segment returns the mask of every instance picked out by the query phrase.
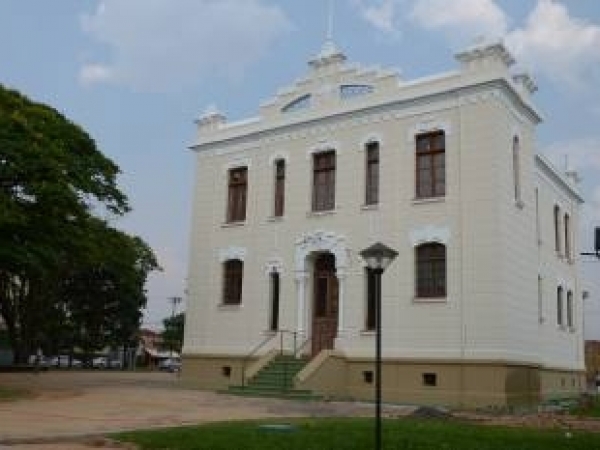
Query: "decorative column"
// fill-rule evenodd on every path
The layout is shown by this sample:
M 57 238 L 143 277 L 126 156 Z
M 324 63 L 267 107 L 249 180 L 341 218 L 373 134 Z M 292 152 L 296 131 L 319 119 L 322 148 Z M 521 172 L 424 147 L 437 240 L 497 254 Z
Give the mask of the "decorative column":
M 305 332 L 305 318 L 304 320 L 305 312 L 305 294 L 307 281 L 309 276 L 307 272 L 302 270 L 297 270 L 295 276 L 296 285 L 297 291 L 297 324 L 296 328 L 298 333 L 302 336 Z

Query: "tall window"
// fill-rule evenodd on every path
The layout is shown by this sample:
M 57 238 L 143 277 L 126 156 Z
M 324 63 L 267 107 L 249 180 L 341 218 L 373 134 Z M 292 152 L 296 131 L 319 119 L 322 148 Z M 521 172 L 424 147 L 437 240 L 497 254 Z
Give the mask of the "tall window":
M 541 323 L 544 321 L 543 318 L 543 280 L 541 275 L 538 275 L 538 281 L 537 285 L 538 295 L 538 322 Z
M 536 226 L 536 237 L 538 245 L 542 244 L 541 243 L 541 232 L 540 227 L 539 206 L 539 189 L 536 187 L 534 192 L 535 196 L 535 204 Z
M 312 211 L 325 211 L 335 209 L 335 174 L 336 156 L 334 151 L 320 153 L 313 155 L 313 188 Z
M 445 136 L 443 131 L 429 133 L 416 136 L 416 198 L 423 198 L 441 196 L 445 196 Z
M 430 297 L 442 297 L 446 296 L 446 246 L 436 243 L 421 244 L 416 249 L 416 296 L 424 298 Z
M 223 271 L 224 269 L 223 282 L 223 296 L 222 303 L 226 305 L 237 305 L 241 304 L 242 295 L 243 273 L 243 262 L 239 260 L 229 260 L 224 263 Z
M 570 218 L 568 214 L 565 214 L 564 217 L 563 221 L 564 231 L 564 251 L 566 259 L 571 257 L 571 249 L 570 226 Z
M 365 329 L 368 330 L 375 330 L 376 326 L 376 310 L 375 287 L 375 274 L 371 269 L 365 268 L 366 292 L 366 306 Z
M 369 142 L 366 147 L 366 165 L 365 200 L 365 205 L 373 205 L 378 203 L 379 199 L 379 143 L 375 142 Z
M 554 205 L 554 220 L 555 242 L 555 249 L 557 253 L 560 253 L 560 239 L 561 241 L 560 234 L 560 209 L 558 205 Z
M 232 169 L 229 172 L 228 195 L 227 222 L 245 221 L 246 215 L 247 189 L 247 167 Z
M 567 326 L 570 328 L 574 327 L 573 326 L 573 294 L 571 290 L 570 289 L 567 293 Z
M 272 331 L 276 331 L 279 327 L 279 308 L 280 286 L 280 276 L 278 272 L 273 272 L 270 274 L 271 290 L 271 306 L 270 329 Z
M 557 325 L 562 326 L 563 324 L 563 289 L 560 285 L 557 289 Z
M 283 216 L 284 211 L 285 195 L 285 173 L 286 169 L 285 160 L 276 160 L 275 167 L 275 175 L 274 198 L 274 216 L 279 217 Z
M 513 139 L 512 150 L 513 181 L 514 185 L 514 197 L 517 202 L 521 200 L 520 170 L 520 146 L 519 139 L 516 135 Z

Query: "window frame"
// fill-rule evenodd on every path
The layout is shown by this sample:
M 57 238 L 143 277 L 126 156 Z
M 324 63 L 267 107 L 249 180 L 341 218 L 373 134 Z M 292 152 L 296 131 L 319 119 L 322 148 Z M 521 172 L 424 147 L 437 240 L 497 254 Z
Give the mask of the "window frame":
M 285 209 L 285 186 L 287 166 L 285 159 L 277 159 L 274 163 L 274 183 L 273 206 L 273 217 L 283 217 Z
M 437 130 L 418 134 L 415 137 L 415 199 L 440 198 L 446 196 L 447 187 L 446 178 L 446 134 L 444 130 Z M 436 167 L 437 160 L 439 156 L 443 163 L 441 168 Z M 421 141 L 426 141 L 430 144 L 425 148 L 421 148 Z M 427 183 L 422 183 L 426 173 L 430 181 Z M 428 167 L 421 168 L 422 161 L 427 161 Z M 442 146 L 437 146 L 437 140 L 441 136 Z M 439 182 L 443 188 L 438 191 Z M 427 187 L 427 192 L 424 191 Z
M 561 255 L 561 247 L 560 214 L 560 207 L 555 204 L 553 209 L 554 215 L 554 223 L 555 245 L 555 250 L 557 254 Z
M 512 165 L 513 175 L 514 195 L 514 199 L 517 204 L 522 203 L 521 192 L 521 178 L 520 155 L 520 142 L 519 137 L 515 135 L 513 138 L 512 147 Z
M 364 196 L 365 206 L 373 206 L 379 204 L 380 182 L 380 145 L 378 141 L 370 141 L 365 146 L 365 189 Z
M 562 286 L 558 286 L 557 289 L 557 313 L 556 317 L 557 321 L 557 325 L 562 328 L 564 325 L 563 303 L 564 289 Z
M 270 308 L 269 327 L 269 331 L 275 332 L 279 330 L 280 326 L 280 316 L 281 294 L 281 277 L 280 273 L 276 271 L 272 271 L 269 275 L 270 293 Z
M 574 314 L 573 307 L 573 294 L 572 290 L 568 290 L 567 292 L 566 301 L 566 306 L 567 310 L 566 312 L 567 326 L 569 329 L 573 329 L 573 312 Z
M 376 282 L 376 275 L 374 271 L 367 267 L 365 267 L 365 314 L 364 331 L 370 332 L 372 331 L 376 331 L 376 300 L 375 296 Z
M 571 237 L 570 235 L 571 231 L 570 216 L 567 212 L 563 216 L 564 239 L 564 254 L 565 258 L 570 259 L 572 250 L 571 247 Z
M 238 306 L 242 304 L 243 288 L 243 284 L 244 262 L 239 259 L 230 259 L 223 262 L 222 266 L 223 266 L 222 292 L 221 305 L 226 306 Z
M 336 200 L 336 173 L 337 157 L 335 149 L 331 149 L 312 154 L 312 160 L 313 164 L 312 171 L 312 193 L 311 208 L 312 212 L 322 212 L 335 210 Z
M 228 223 L 245 222 L 247 214 L 248 192 L 248 166 L 240 166 L 228 170 L 227 199 L 226 222 Z M 240 174 L 239 179 L 236 179 L 236 174 Z
M 420 299 L 439 299 L 446 298 L 448 290 L 447 281 L 447 245 L 437 242 L 426 242 L 415 247 L 415 298 Z M 444 278 L 438 279 L 437 277 L 442 273 Z M 423 277 L 425 271 L 428 277 Z

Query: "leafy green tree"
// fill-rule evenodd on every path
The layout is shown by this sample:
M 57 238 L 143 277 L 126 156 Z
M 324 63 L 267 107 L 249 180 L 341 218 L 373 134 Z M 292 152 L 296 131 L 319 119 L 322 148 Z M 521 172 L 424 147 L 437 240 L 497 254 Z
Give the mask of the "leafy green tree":
M 97 220 L 90 221 L 85 257 L 64 281 L 64 289 L 61 296 L 66 302 L 69 319 L 75 330 L 75 344 L 88 354 L 101 349 L 106 346 L 128 346 L 134 340 L 141 321 L 141 310 L 146 304 L 145 282 L 150 272 L 159 268 L 157 261 L 151 249 L 139 237 L 132 237 Z
M 185 323 L 185 312 L 182 312 L 171 317 L 163 319 L 164 330 L 161 334 L 163 342 L 163 348 L 166 350 L 173 350 L 181 353 L 183 342 L 183 338 Z
M 100 294 L 116 277 L 114 270 L 119 269 L 119 292 L 123 294 L 132 287 L 133 272 L 144 277 L 157 266 L 151 251 L 139 238 L 133 238 L 110 228 L 94 216 L 120 216 L 130 210 L 127 199 L 117 186 L 118 166 L 100 152 L 88 134 L 51 107 L 34 102 L 17 92 L 0 86 L 0 313 L 5 322 L 16 362 L 24 362 L 29 354 L 40 345 L 60 345 L 50 342 L 57 331 L 61 339 L 81 333 L 82 328 L 95 339 L 99 328 L 91 319 L 84 321 L 86 307 L 94 311 L 101 309 L 97 302 L 113 303 L 113 311 L 120 306 L 127 310 L 129 303 L 138 305 L 137 316 L 145 298 L 142 281 L 136 279 L 138 289 L 130 300 L 115 295 L 115 289 L 109 289 L 108 299 L 99 300 Z M 87 278 L 95 288 L 94 294 L 65 297 L 66 292 L 73 294 L 73 282 Z M 114 243 L 112 250 L 119 250 L 124 262 L 119 266 L 107 251 L 102 251 L 104 238 Z M 132 264 L 128 271 L 123 268 L 126 262 Z M 121 274 L 128 279 L 127 283 L 120 280 Z

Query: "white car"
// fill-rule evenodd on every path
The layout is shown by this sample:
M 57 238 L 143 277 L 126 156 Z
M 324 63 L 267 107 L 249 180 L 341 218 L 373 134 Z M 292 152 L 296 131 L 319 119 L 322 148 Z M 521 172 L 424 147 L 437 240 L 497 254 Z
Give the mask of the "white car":
M 82 367 L 82 363 L 79 359 L 73 358 L 72 359 L 67 355 L 61 355 L 50 358 L 51 364 L 56 367 L 69 367 L 78 368 Z
M 53 364 L 52 363 L 51 359 L 46 357 L 42 355 L 30 355 L 28 360 L 29 364 L 43 368 L 47 368 L 51 366 Z
M 160 361 L 158 365 L 159 370 L 165 370 L 171 372 L 178 372 L 181 368 L 181 359 L 176 357 L 172 357 L 174 358 L 167 358 L 163 360 Z
M 120 359 L 110 359 L 104 356 L 100 356 L 102 357 L 97 357 L 92 360 L 92 368 L 103 369 L 109 368 L 112 369 L 122 369 L 122 363 Z

